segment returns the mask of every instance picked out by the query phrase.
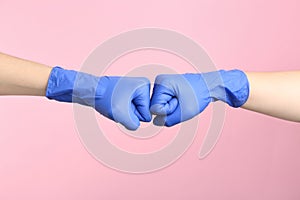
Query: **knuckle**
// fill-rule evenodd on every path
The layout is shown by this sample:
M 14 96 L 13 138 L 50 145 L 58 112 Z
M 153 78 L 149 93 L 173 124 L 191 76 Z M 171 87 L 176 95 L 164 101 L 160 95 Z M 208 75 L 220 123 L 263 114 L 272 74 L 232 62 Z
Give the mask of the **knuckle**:
M 170 79 L 170 75 L 164 74 L 159 74 L 161 75 L 157 75 L 155 81 L 156 84 L 161 84 L 166 81 Z

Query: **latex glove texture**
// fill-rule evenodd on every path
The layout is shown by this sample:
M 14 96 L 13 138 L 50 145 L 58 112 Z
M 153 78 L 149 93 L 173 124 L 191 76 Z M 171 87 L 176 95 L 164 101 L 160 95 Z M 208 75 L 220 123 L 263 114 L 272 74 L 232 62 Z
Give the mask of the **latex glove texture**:
M 231 70 L 229 71 L 222 70 L 218 71 L 199 74 L 173 74 L 157 75 L 155 82 L 153 92 L 151 99 L 150 110 L 154 115 L 157 115 L 153 121 L 155 125 L 164 126 L 171 126 L 190 119 L 203 111 L 208 106 L 210 102 L 220 100 L 233 107 L 240 107 L 245 103 L 249 95 L 249 84 L 245 73 L 239 70 Z
M 99 77 L 89 74 L 72 70 L 66 70 L 59 67 L 54 67 L 51 72 L 46 91 L 46 97 L 52 99 L 63 102 L 72 102 L 93 107 L 100 113 L 109 118 L 123 125 L 130 130 L 136 130 L 140 125 L 140 121 L 147 122 L 151 121 L 151 115 L 149 110 L 150 98 L 150 83 L 147 78 L 139 77 L 130 77 L 108 76 Z

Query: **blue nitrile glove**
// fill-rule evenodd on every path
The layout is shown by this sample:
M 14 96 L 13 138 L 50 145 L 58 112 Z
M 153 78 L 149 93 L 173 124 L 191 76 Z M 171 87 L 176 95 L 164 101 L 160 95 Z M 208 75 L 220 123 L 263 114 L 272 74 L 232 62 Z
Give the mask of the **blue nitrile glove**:
M 54 67 L 51 72 L 48 82 L 48 85 L 46 91 L 46 98 L 64 102 L 72 102 L 93 107 L 100 113 L 109 118 L 124 125 L 128 130 L 136 130 L 139 126 L 141 121 L 147 122 L 151 121 L 151 115 L 149 110 L 150 98 L 150 83 L 147 78 L 133 77 L 112 77 L 108 76 L 98 77 L 88 74 L 71 70 L 66 70 L 59 67 Z
M 249 95 L 249 84 L 245 73 L 239 70 L 233 70 L 227 71 L 222 70 L 218 71 L 199 74 L 183 74 L 157 75 L 155 82 L 153 92 L 151 99 L 150 111 L 157 116 L 155 118 L 153 122 L 156 125 L 163 126 L 161 125 L 172 126 L 176 124 L 190 119 L 203 111 L 207 107 L 210 102 L 220 100 L 228 104 L 233 107 L 240 107 L 245 103 Z

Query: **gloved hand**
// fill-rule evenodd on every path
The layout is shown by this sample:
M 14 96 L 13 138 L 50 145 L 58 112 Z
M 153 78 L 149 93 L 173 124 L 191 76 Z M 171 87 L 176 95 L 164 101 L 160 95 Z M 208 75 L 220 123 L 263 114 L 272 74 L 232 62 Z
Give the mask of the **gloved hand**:
M 172 126 L 176 124 L 190 119 L 203 111 L 207 107 L 210 102 L 220 100 L 228 104 L 233 107 L 240 107 L 245 103 L 249 95 L 249 85 L 248 80 L 244 72 L 237 70 L 226 71 L 222 70 L 218 71 L 199 74 L 188 74 L 158 75 L 156 78 L 150 105 L 150 110 L 153 114 L 157 115 L 153 122 L 156 125 L 163 126 L 161 125 Z
M 120 123 L 130 130 L 136 130 L 139 126 L 141 121 L 147 122 L 151 121 L 151 115 L 149 110 L 150 98 L 150 83 L 148 79 L 136 77 L 110 77 L 108 76 L 98 77 L 88 74 L 71 70 L 66 70 L 59 67 L 54 67 L 51 72 L 46 91 L 46 98 L 64 102 L 72 102 L 93 107 L 100 113 L 112 120 Z

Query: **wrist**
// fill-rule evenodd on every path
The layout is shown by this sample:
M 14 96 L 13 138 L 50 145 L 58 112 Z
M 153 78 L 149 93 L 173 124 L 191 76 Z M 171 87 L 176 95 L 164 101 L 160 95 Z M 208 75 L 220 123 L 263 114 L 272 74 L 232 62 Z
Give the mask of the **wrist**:
M 95 103 L 95 97 L 100 98 L 104 96 L 105 90 L 107 82 L 105 77 L 98 77 L 85 73 L 72 70 L 67 70 L 60 67 L 54 67 L 50 74 L 46 91 L 46 98 L 52 99 L 63 102 L 72 102 L 77 103 L 94 107 Z
M 74 85 L 75 80 L 76 78 L 77 72 L 72 70 L 66 70 L 60 67 L 56 66 L 57 67 L 52 68 L 48 81 L 47 87 L 46 90 L 46 97 L 49 99 L 53 99 L 59 101 L 68 102 L 72 102 L 72 96 Z
M 249 94 L 249 85 L 248 80 L 246 75 L 243 71 L 234 69 L 236 70 L 221 70 L 213 72 L 203 73 L 202 76 L 209 90 L 210 96 L 214 101 L 220 100 L 226 103 L 232 107 L 239 107 L 243 105 L 247 101 Z

